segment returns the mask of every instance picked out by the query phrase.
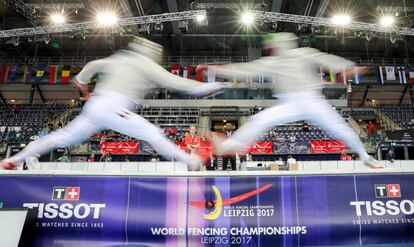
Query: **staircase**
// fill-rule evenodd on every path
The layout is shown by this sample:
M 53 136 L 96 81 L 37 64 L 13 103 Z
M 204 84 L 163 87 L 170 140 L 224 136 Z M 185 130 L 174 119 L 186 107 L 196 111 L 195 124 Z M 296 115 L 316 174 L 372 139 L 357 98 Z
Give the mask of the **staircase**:
M 374 109 L 374 111 L 379 123 L 384 127 L 384 130 L 400 130 L 403 129 L 399 126 L 386 115 L 381 111 L 378 109 Z

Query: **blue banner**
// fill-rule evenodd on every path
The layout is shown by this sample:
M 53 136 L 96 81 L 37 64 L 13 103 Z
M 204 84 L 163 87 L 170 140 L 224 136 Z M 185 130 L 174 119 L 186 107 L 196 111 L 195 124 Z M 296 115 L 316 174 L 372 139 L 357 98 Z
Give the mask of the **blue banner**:
M 0 176 L 0 200 L 5 208 L 27 207 L 37 210 L 36 231 L 32 246 L 217 246 L 337 246 L 341 245 L 354 246 L 373 244 L 414 244 L 414 189 L 411 182 L 414 178 L 413 174 L 401 175 L 289 176 L 197 177 L 177 177 L 161 178 L 139 177 L 85 177 L 53 176 Z

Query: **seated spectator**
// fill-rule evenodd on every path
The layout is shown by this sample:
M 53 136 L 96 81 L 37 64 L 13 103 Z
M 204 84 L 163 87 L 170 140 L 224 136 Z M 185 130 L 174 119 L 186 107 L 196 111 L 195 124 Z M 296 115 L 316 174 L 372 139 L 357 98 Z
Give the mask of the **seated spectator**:
M 276 164 L 280 166 L 284 166 L 285 164 L 282 158 L 283 157 L 279 157 L 279 159 L 275 161 Z
M 289 167 L 293 164 L 297 164 L 297 162 L 295 158 L 294 159 L 292 155 L 289 155 L 287 160 L 287 164 Z
M 157 154 L 153 154 L 150 161 L 153 162 L 158 162 L 159 160 L 158 155 Z
M 66 151 L 64 154 L 65 155 L 63 155 L 59 158 L 56 160 L 59 162 L 70 162 L 71 160 L 69 155 Z
M 103 153 L 102 158 L 101 156 L 100 162 L 111 162 L 112 160 L 112 158 L 110 154 L 108 153 Z
M 92 153 L 88 158 L 87 162 L 95 162 L 95 155 Z
M 131 161 L 129 156 L 127 154 L 125 157 L 125 162 L 130 162 Z
M 386 155 L 385 159 L 391 162 L 392 164 L 395 160 L 395 156 L 394 153 L 392 149 L 390 149 Z
M 344 161 L 349 160 L 351 160 L 352 159 L 350 155 L 348 155 L 346 151 L 344 151 L 341 153 L 340 160 Z
M 19 114 L 20 113 L 20 109 L 19 105 L 16 104 L 12 106 L 12 112 L 15 114 Z
M 247 162 L 249 161 L 253 161 L 252 155 L 248 153 L 246 153 L 246 158 L 245 158 Z

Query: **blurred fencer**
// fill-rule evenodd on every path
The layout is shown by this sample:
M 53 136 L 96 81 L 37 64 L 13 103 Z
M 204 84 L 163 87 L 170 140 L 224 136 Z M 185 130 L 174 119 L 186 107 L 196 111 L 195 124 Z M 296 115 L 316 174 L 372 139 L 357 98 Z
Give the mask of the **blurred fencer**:
M 221 66 L 216 69 L 216 75 L 226 78 L 246 78 L 246 76 L 264 76 L 271 80 L 274 91 L 274 96 L 280 99 L 280 104 L 266 109 L 251 117 L 246 124 L 239 129 L 228 139 L 224 141 L 216 141 L 216 153 L 225 153 L 253 143 L 262 132 L 275 126 L 301 120 L 308 120 L 313 124 L 318 125 L 330 132 L 337 138 L 345 142 L 347 146 L 357 152 L 364 161 L 365 165 L 374 168 L 381 168 L 377 164 L 376 160 L 368 155 L 359 137 L 325 99 L 321 92 L 323 84 L 316 72 L 320 65 L 335 72 L 352 67 L 354 63 L 340 57 L 324 53 L 312 48 L 298 48 L 296 35 L 290 33 L 275 33 L 264 36 L 263 46 L 269 56 L 247 63 L 238 63 Z
M 163 69 L 158 63 L 161 62 L 163 50 L 162 46 L 142 38 L 136 38 L 129 45 L 129 49 L 120 51 L 109 57 L 88 63 L 78 75 L 73 78 L 72 83 L 87 95 L 87 82 L 95 73 L 103 73 L 102 79 L 97 85 L 92 95 L 86 103 L 79 116 L 62 128 L 31 143 L 22 151 L 11 157 L 2 161 L 0 165 L 3 169 L 14 169 L 28 157 L 44 154 L 54 148 L 74 145 L 83 141 L 96 132 L 108 129 L 146 141 L 153 146 L 158 153 L 168 159 L 174 159 L 186 163 L 192 168 L 196 167 L 200 162 L 199 158 L 181 151 L 177 146 L 166 138 L 159 129 L 142 117 L 132 112 L 133 108 L 141 103 L 147 90 L 160 86 L 180 90 L 193 95 L 203 95 L 221 90 L 221 83 L 212 83 L 206 84 L 174 75 Z

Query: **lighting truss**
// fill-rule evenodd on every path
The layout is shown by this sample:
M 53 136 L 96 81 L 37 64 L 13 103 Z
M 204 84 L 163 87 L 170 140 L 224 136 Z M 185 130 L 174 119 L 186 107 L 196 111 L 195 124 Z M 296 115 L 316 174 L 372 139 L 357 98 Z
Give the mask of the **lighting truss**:
M 78 31 L 98 28 L 102 28 L 99 23 L 93 22 L 85 22 L 83 23 L 64 24 L 58 25 L 51 25 L 36 27 L 26 28 L 22 28 L 0 31 L 0 38 L 5 38 L 27 36 L 41 35 L 48 34 L 57 33 Z M 116 27 L 125 26 L 135 25 L 167 22 L 184 20 L 193 19 L 200 15 L 205 15 L 207 14 L 205 10 L 195 10 L 193 11 L 188 11 L 171 13 L 167 13 L 155 15 L 150 15 L 135 17 L 130 17 L 119 19 L 118 23 L 115 25 Z
M 27 7 L 23 1 L 21 0 L 2 0 L 0 1 L 4 3 L 3 4 L 7 5 L 18 13 L 19 13 L 28 19 L 29 22 L 33 25 L 37 25 L 40 23 L 39 20 L 39 15 L 33 11 L 33 9 Z
M 317 26 L 324 26 L 335 27 L 360 31 L 368 31 L 386 33 L 395 33 L 398 35 L 403 35 L 414 36 L 414 29 L 410 28 L 400 27 L 384 27 L 377 24 L 366 23 L 358 22 L 352 22 L 345 26 L 341 26 L 339 27 L 333 24 L 329 18 L 314 17 L 308 16 L 296 15 L 272 12 L 256 11 L 254 10 L 250 12 L 254 15 L 255 19 L 261 20 L 269 22 L 278 22 L 276 21 L 294 23 L 307 24 Z
M 241 4 L 239 3 L 222 3 L 218 2 L 210 3 L 200 3 L 196 2 L 191 6 L 195 9 L 239 9 L 241 8 Z M 263 4 L 253 4 L 249 6 L 249 9 L 261 9 L 263 6 Z

